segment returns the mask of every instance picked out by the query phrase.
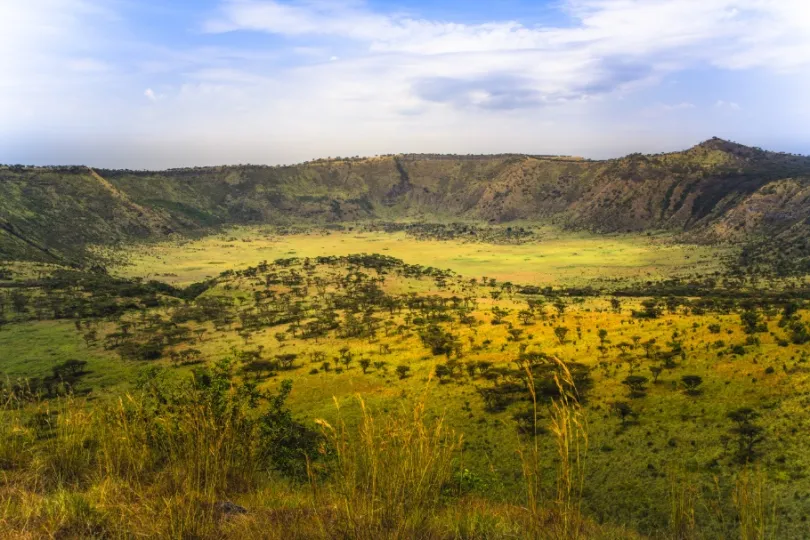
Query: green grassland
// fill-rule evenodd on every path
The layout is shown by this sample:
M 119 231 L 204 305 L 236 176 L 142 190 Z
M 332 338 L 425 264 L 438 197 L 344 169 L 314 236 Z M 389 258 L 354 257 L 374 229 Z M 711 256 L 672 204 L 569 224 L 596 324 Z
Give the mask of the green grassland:
M 3 375 L 13 379 L 25 377 L 40 377 L 48 375 L 54 366 L 73 359 L 82 359 L 87 361 L 89 374 L 84 380 L 84 384 L 98 391 L 123 390 L 131 386 L 137 372 L 142 366 L 134 362 L 123 361 L 112 352 L 88 347 L 71 321 L 41 321 L 21 323 L 13 326 L 0 336 L 0 356 L 3 360 Z
M 656 236 L 623 234 L 597 235 L 579 232 L 564 232 L 551 228 L 540 229 L 537 240 L 517 245 L 501 245 L 488 243 L 434 240 L 418 240 L 404 233 L 325 231 L 319 233 L 279 234 L 276 229 L 263 227 L 237 227 L 203 239 L 143 244 L 115 252 L 115 258 L 126 263 L 113 271 L 123 276 L 133 277 L 151 276 L 175 284 L 183 285 L 213 277 L 225 270 L 245 268 L 264 260 L 271 261 L 279 258 L 342 255 L 358 253 L 379 253 L 428 266 L 451 270 L 469 277 L 488 276 L 502 281 L 551 285 L 603 285 L 615 281 L 651 280 L 696 274 L 705 275 L 720 270 L 723 259 L 732 252 L 729 248 L 678 244 L 666 235 Z
M 465 441 L 454 459 L 455 470 L 463 472 L 465 494 L 494 509 L 507 504 L 499 519 L 527 505 L 520 450 L 532 447 L 534 438 L 519 432 L 516 416 L 531 406 L 520 367 L 534 354 L 542 375 L 554 359 L 586 369 L 590 382 L 579 390 L 588 443 L 583 465 L 582 512 L 595 529 L 585 536 L 676 538 L 803 538 L 810 529 L 810 469 L 805 436 L 810 425 L 808 343 L 792 339 L 792 327 L 806 327 L 810 313 L 800 306 L 785 324 L 782 299 L 763 301 L 723 296 L 720 288 L 703 297 L 658 298 L 659 310 L 653 317 L 640 317 L 649 298 L 643 294 L 612 296 L 609 291 L 677 277 L 688 279 L 720 273 L 726 252 L 706 247 L 680 245 L 665 237 L 621 235 L 597 236 L 542 230 L 539 240 L 516 245 L 414 239 L 402 233 L 358 232 L 279 234 L 274 229 L 240 227 L 203 239 L 136 245 L 113 254 L 121 264 L 108 268 L 116 276 L 162 281 L 179 287 L 211 279 L 196 298 L 156 289 L 141 294 L 159 301 L 84 325 L 39 314 L 32 305 L 21 312 L 4 307 L 8 323 L 0 328 L 0 369 L 7 377 L 45 377 L 53 367 L 71 359 L 87 360 L 86 373 L 74 386 L 98 401 L 132 391 L 142 369 L 160 367 L 168 378 L 181 380 L 201 365 L 232 357 L 237 363 L 237 377 L 274 391 L 284 378 L 293 381 L 288 403 L 296 418 L 311 427 L 318 418 L 338 426 L 336 403 L 351 429 L 363 423 L 358 397 L 381 418 L 426 397 L 428 417 L 443 419 Z M 554 417 L 551 400 L 540 400 L 537 439 L 544 488 L 553 492 L 559 466 L 555 437 L 545 431 Z M 730 412 L 748 406 L 760 414 L 752 423 L 764 429 L 747 466 L 739 462 Z M 735 490 L 748 471 L 762 479 L 760 525 L 749 530 Z M 258 496 L 255 491 L 217 493 L 249 506 L 302 505 L 306 495 L 291 487 L 289 493 Z M 155 359 L 137 360 L 110 337 L 139 345 L 179 327 L 186 332 L 175 342 L 166 337 Z M 501 522 L 473 533 L 447 532 L 436 538 L 521 536 Z M 435 355 L 423 336 L 435 326 L 458 345 Z M 338 326 L 306 335 L 308 325 L 332 309 Z M 374 253 L 405 261 L 380 263 L 344 258 L 353 253 Z M 71 488 L 91 501 L 102 501 L 98 479 L 91 485 Z M 250 365 L 292 355 L 291 366 L 251 370 Z M 646 377 L 645 390 L 632 397 L 625 381 L 633 375 Z M 356 310 L 358 335 L 349 335 L 349 314 L 355 301 L 368 303 Z M 564 287 L 605 287 L 600 295 L 580 296 Z M 682 378 L 692 374 L 703 379 L 696 392 L 688 392 Z M 45 271 L 17 266 L 13 270 L 17 281 Z M 494 407 L 487 397 L 499 396 L 511 383 L 519 388 Z M 741 315 L 756 312 L 758 327 L 746 329 Z M 218 527 L 216 535 L 246 535 L 245 529 Z M 6 510 L 4 531 L 22 531 Z M 540 295 L 517 285 L 555 286 Z M 622 420 L 615 404 L 627 404 L 633 413 Z M 131 519 L 152 514 L 133 503 Z M 437 308 L 422 308 L 417 299 L 434 299 Z M 672 511 L 678 501 L 689 500 L 684 511 Z M 100 509 L 114 512 L 113 504 L 96 502 Z M 195 362 L 176 361 L 184 350 Z M 568 329 L 563 340 L 554 331 L 561 327 Z M 84 339 L 92 327 L 95 339 Z

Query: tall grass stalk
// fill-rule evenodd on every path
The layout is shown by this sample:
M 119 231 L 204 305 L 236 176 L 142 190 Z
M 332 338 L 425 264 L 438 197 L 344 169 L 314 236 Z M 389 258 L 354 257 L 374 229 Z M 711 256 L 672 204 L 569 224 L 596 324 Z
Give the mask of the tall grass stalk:
M 139 485 L 142 477 L 154 462 L 150 459 L 152 452 L 149 443 L 151 430 L 147 428 L 149 421 L 142 401 L 135 399 L 128 394 L 103 411 L 102 421 L 108 436 L 99 437 L 99 471 L 102 476 L 111 476 L 119 478 L 134 486 Z
M 775 538 L 776 510 L 775 502 L 768 502 L 769 495 L 766 491 L 764 476 L 760 470 L 752 470 L 746 467 L 738 474 L 732 494 L 732 499 L 734 506 L 737 511 L 739 520 L 739 532 L 741 540 L 765 540 L 769 538 Z
M 583 524 L 581 505 L 585 476 L 585 456 L 588 446 L 588 433 L 585 415 L 579 402 L 575 383 L 571 374 L 564 362 L 554 358 L 560 370 L 554 379 L 560 395 L 550 404 L 550 432 L 554 439 L 558 464 L 555 473 L 555 486 L 550 527 L 543 523 L 543 512 L 549 509 L 543 503 L 542 477 L 544 466 L 540 453 L 538 439 L 538 402 L 533 375 L 529 367 L 525 367 L 532 401 L 534 426 L 532 442 L 528 449 L 521 449 L 520 454 L 524 483 L 526 488 L 528 510 L 531 517 L 531 533 L 534 538 L 552 537 L 565 540 L 581 538 L 583 534 Z
M 685 472 L 672 470 L 669 474 L 670 491 L 669 489 L 670 511 L 669 525 L 671 537 L 676 540 L 687 540 L 696 537 L 696 504 L 698 500 L 698 493 L 695 487 L 686 479 Z
M 582 493 L 585 479 L 585 456 L 588 446 L 588 435 L 586 419 L 578 398 L 572 375 L 564 363 L 555 359 L 561 369 L 561 377 L 555 374 L 555 382 L 562 397 L 552 402 L 551 413 L 551 432 L 555 439 L 559 463 L 556 480 L 557 492 L 556 503 L 558 516 L 558 538 L 567 539 L 581 538 L 583 524 L 581 512 Z
M 536 390 L 533 375 L 529 368 L 525 367 L 529 383 L 529 390 L 532 402 L 532 426 L 533 430 L 531 444 L 526 448 L 519 448 L 519 453 L 524 484 L 526 490 L 527 508 L 530 517 L 531 531 L 533 538 L 539 538 L 541 532 L 542 486 L 542 467 L 538 437 L 538 407 Z
M 8 393 L 0 404 L 0 470 L 11 470 L 23 468 L 30 464 L 32 453 L 32 447 L 35 441 L 35 434 L 31 428 L 25 425 L 20 401 L 14 393 Z
M 43 403 L 44 409 L 37 416 L 41 418 L 42 428 L 48 433 L 42 442 L 43 450 L 36 454 L 44 473 L 43 477 L 49 479 L 55 488 L 84 487 L 90 480 L 95 462 L 94 433 L 95 419 L 94 412 L 77 402 L 72 396 Z
M 331 510 L 316 506 L 315 511 L 321 521 L 324 532 L 330 536 L 350 537 L 357 539 L 400 539 L 426 536 L 432 519 L 441 507 L 441 493 L 452 477 L 453 457 L 461 447 L 461 438 L 446 427 L 443 416 L 430 421 L 426 416 L 426 393 L 414 406 L 411 414 L 404 410 L 387 415 L 380 422 L 376 419 L 361 398 L 357 397 L 361 411 L 360 422 L 355 434 L 349 430 L 338 406 L 338 419 L 335 427 L 324 420 L 318 421 L 326 440 L 328 451 L 334 454 L 334 475 L 325 486 L 336 504 Z

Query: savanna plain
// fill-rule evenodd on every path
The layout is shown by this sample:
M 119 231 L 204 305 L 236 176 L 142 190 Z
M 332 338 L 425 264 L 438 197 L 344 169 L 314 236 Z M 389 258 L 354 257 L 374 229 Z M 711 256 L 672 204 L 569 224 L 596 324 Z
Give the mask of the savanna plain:
M 810 383 L 807 283 L 802 276 L 754 279 L 735 270 L 735 247 L 686 244 L 665 233 L 595 235 L 527 225 L 490 226 L 484 239 L 474 224 L 449 238 L 426 227 L 387 229 L 371 222 L 329 227 L 240 226 L 201 236 L 94 248 L 106 266 L 82 270 L 48 263 L 10 262 L 0 269 L 0 354 L 3 374 L 0 430 L 0 534 L 6 538 L 706 538 L 810 538 L 810 464 L 806 453 Z

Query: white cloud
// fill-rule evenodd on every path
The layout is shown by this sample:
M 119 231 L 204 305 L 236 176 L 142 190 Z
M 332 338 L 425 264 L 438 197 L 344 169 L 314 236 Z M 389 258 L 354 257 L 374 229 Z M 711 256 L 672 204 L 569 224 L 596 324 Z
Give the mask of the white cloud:
M 735 102 L 722 100 L 718 100 L 715 104 L 715 108 L 736 111 L 740 110 L 741 108 L 739 104 Z
M 0 151 L 23 130 L 48 135 L 90 162 L 143 167 L 247 161 L 288 162 L 325 155 L 370 154 L 402 151 L 582 153 L 601 156 L 637 150 L 661 150 L 690 143 L 717 132 L 743 114 L 697 114 L 713 106 L 689 90 L 689 74 L 681 87 L 658 87 L 677 73 L 748 73 L 751 87 L 771 79 L 770 93 L 757 106 L 764 111 L 796 110 L 810 90 L 810 3 L 803 0 L 560 0 L 569 18 L 564 24 L 539 26 L 511 20 L 464 24 L 380 11 L 359 0 L 224 0 L 203 26 L 207 33 L 184 32 L 195 24 L 192 17 L 164 41 L 139 41 L 146 32 L 115 12 L 139 4 L 112 0 L 0 0 L 0 21 L 8 23 L 0 35 Z M 733 87 L 712 89 L 724 98 L 717 110 L 735 111 L 744 102 L 747 117 L 757 108 Z M 786 116 L 799 134 L 810 118 L 764 113 L 787 134 Z M 277 36 L 268 41 L 233 39 L 228 33 L 258 32 Z M 81 149 L 75 133 L 86 134 Z M 755 134 L 756 122 L 745 118 Z
M 110 27 L 115 15 L 106 7 L 106 2 L 95 0 L 26 0 L 22 1 L 0 1 L 0 79 L 0 131 L 4 132 L 22 126 L 27 129 L 33 129 L 45 122 L 57 126 L 81 121 L 75 119 L 85 117 L 85 122 L 95 117 L 95 111 L 85 101 L 97 102 L 98 89 L 104 86 L 114 67 L 96 54 L 107 34 L 104 29 Z
M 336 0 L 328 2 L 283 2 L 276 0 L 223 0 L 219 18 L 210 20 L 204 27 L 211 32 L 246 30 L 260 31 L 289 36 L 334 36 L 367 43 L 371 51 L 435 54 L 529 50 L 551 55 L 579 50 L 595 57 L 619 55 L 642 57 L 655 53 L 676 52 L 680 59 L 703 59 L 728 67 L 770 66 L 777 54 L 791 53 L 779 63 L 798 67 L 810 63 L 810 4 L 804 0 L 569 0 L 564 4 L 577 24 L 557 27 L 529 27 L 514 21 L 466 25 L 371 12 L 361 3 Z
M 372 81 L 376 74 L 397 77 L 402 85 L 410 86 L 422 100 L 468 106 L 537 107 L 599 97 L 606 93 L 626 91 L 656 83 L 668 74 L 687 68 L 711 65 L 727 69 L 769 68 L 784 70 L 810 68 L 810 2 L 800 0 L 568 0 L 565 6 L 576 24 L 565 26 L 532 27 L 512 21 L 477 24 L 456 24 L 374 12 L 359 2 L 283 2 L 276 0 L 224 0 L 217 18 L 209 21 L 205 27 L 209 32 L 260 31 L 296 38 L 305 37 L 343 39 L 362 47 L 353 64 L 345 67 L 348 75 Z M 395 66 L 398 75 L 393 75 L 388 67 Z M 360 72 L 362 64 L 368 67 L 368 72 Z M 515 95 L 508 96 L 512 83 Z

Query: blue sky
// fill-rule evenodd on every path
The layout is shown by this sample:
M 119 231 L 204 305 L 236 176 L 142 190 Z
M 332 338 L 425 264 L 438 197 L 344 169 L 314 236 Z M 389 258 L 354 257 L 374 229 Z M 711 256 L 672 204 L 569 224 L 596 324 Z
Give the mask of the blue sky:
M 810 3 L 806 0 L 555 0 L 551 1 L 367 0 L 2 0 L 0 10 L 0 163 L 80 163 L 109 167 L 149 168 L 236 163 L 292 163 L 316 157 L 412 152 L 481 153 L 512 152 L 573 154 L 597 158 L 682 149 L 714 135 L 775 150 L 810 153 Z

